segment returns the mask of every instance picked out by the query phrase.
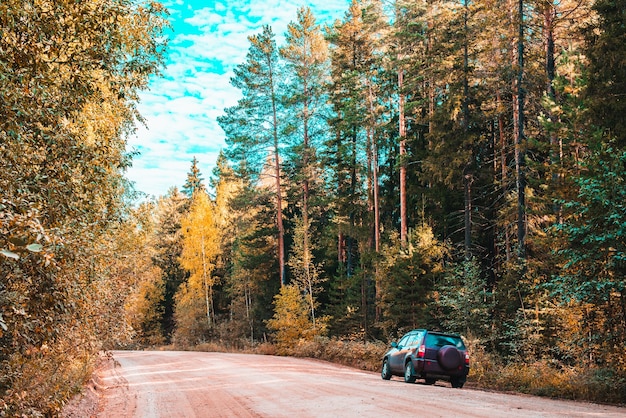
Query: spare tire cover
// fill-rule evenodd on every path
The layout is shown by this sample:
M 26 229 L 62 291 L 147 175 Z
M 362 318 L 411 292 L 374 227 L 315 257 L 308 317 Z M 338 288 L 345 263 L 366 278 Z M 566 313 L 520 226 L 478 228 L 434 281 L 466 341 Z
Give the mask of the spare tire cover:
M 440 348 L 437 354 L 437 359 L 441 367 L 446 370 L 450 370 L 458 368 L 462 364 L 463 358 L 460 351 L 455 347 L 451 345 L 447 345 Z

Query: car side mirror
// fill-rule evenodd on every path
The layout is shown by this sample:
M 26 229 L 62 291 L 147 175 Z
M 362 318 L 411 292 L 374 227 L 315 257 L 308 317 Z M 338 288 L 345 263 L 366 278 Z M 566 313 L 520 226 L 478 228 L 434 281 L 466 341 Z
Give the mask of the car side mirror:
M 397 342 L 393 341 L 395 342 L 391 342 L 391 347 L 393 348 L 397 348 L 398 346 Z

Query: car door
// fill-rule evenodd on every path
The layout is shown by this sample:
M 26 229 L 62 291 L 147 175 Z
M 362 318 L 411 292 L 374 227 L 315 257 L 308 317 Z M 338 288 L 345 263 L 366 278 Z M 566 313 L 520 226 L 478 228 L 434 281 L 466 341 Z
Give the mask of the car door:
M 399 373 L 403 372 L 404 368 L 404 359 L 406 354 L 409 349 L 409 342 L 413 335 L 410 333 L 402 337 L 390 354 L 389 357 L 389 366 L 393 373 Z

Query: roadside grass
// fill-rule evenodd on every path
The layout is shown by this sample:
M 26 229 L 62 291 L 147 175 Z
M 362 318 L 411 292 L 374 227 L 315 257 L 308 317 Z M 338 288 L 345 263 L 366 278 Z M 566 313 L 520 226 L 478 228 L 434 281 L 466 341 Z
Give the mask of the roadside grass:
M 549 359 L 526 362 L 520 361 L 505 363 L 498 357 L 485 351 L 482 346 L 470 344 L 470 372 L 467 383 L 473 387 L 499 391 L 514 392 L 546 397 L 622 405 L 626 403 L 626 373 L 610 369 L 566 366 L 554 360 Z
M 81 392 L 94 371 L 94 363 L 98 359 L 87 352 L 72 351 L 70 347 L 64 347 L 66 351 L 59 349 L 54 350 L 46 347 L 41 349 L 31 348 L 24 353 L 15 353 L 7 362 L 15 373 L 0 377 L 0 393 L 4 394 L 0 398 L 0 417 L 22 417 L 57 416 L 68 402 L 71 397 Z M 10 389 L 7 388 L 10 381 Z
M 319 337 L 311 341 L 300 341 L 291 348 L 289 355 L 300 357 L 314 358 L 352 367 L 357 369 L 371 371 L 378 371 L 380 368 L 382 356 L 388 350 L 388 345 L 382 342 L 378 342 L 346 341 L 332 338 Z

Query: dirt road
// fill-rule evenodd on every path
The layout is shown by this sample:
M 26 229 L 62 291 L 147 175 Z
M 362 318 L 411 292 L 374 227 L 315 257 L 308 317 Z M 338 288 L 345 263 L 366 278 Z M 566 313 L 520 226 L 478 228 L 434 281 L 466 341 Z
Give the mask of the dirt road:
M 405 416 L 450 417 L 626 417 L 626 408 L 496 393 L 467 389 L 452 389 L 448 383 L 427 386 L 419 383 L 407 384 L 397 377 L 385 382 L 377 373 L 361 371 L 314 360 L 241 354 L 182 352 L 115 351 L 113 355 L 116 366 L 103 371 L 101 377 L 105 389 L 98 418 L 139 417 L 143 418 L 168 417 L 373 417 L 379 418 Z

